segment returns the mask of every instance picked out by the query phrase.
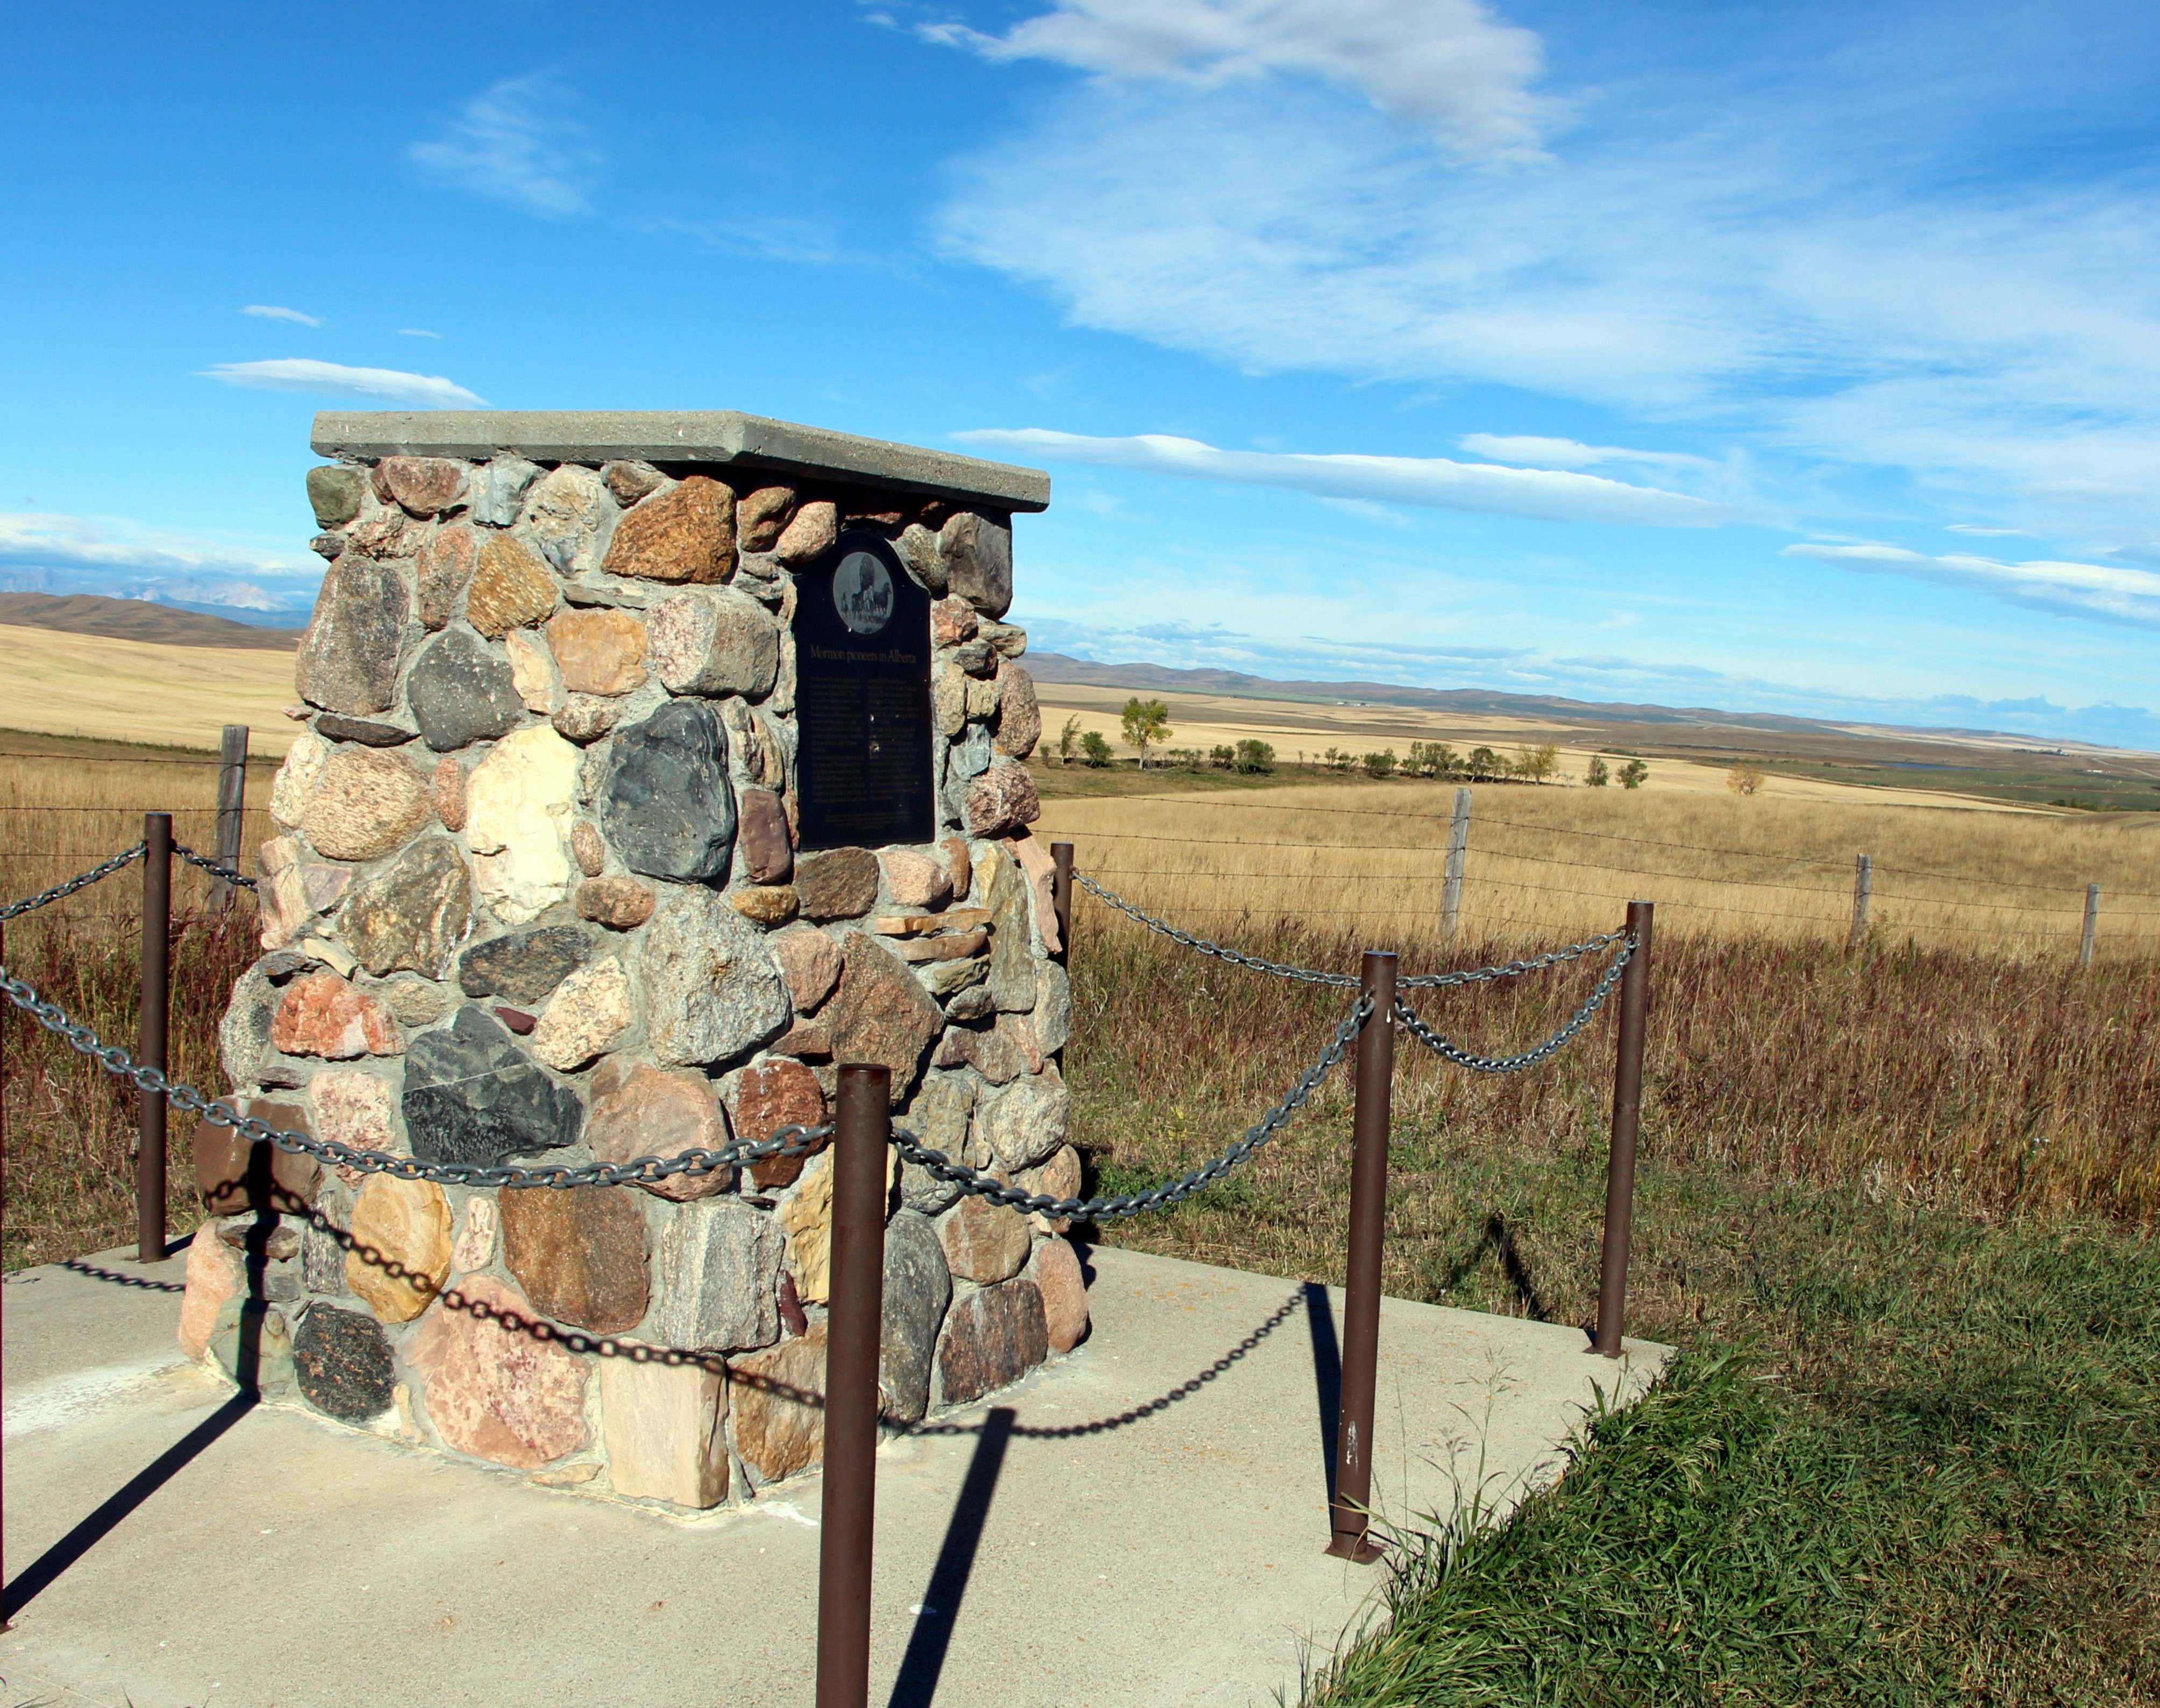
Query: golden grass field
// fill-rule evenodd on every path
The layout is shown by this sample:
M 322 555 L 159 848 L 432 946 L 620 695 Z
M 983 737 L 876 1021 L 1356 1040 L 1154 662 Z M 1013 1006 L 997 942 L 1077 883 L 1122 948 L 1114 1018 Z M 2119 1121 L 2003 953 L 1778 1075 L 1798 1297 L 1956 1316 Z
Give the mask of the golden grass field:
M 280 708 L 294 700 L 293 654 L 286 652 L 160 644 L 0 624 L 0 680 L 8 685 L 0 728 L 54 735 L 215 750 L 221 724 L 249 724 L 253 750 L 282 755 L 299 727 L 283 716 Z

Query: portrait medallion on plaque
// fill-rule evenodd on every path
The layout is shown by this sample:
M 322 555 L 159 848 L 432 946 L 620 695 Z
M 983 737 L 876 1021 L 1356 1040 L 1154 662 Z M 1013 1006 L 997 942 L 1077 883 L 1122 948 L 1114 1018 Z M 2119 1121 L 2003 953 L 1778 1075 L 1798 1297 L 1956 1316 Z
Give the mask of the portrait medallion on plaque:
M 799 845 L 803 849 L 929 842 L 935 832 L 928 594 L 906 575 L 889 542 L 875 533 L 844 533 L 822 559 L 797 574 L 794 620 L 799 741 L 797 763 Z

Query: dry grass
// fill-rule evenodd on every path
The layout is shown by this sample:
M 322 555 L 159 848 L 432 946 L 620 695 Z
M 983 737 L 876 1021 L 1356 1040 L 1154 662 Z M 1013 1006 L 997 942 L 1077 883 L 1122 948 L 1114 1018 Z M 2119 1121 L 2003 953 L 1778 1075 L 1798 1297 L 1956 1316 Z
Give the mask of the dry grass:
M 1790 801 L 1767 797 L 1488 785 L 1476 789 L 1462 901 L 1464 936 L 1513 947 L 1611 928 L 1629 898 L 1654 900 L 1668 927 L 1723 935 L 1842 943 L 1851 919 L 1855 854 L 1874 858 L 1872 923 L 1878 942 L 2059 958 L 2076 951 L 2088 882 L 2103 885 L 2097 953 L 2104 958 L 2147 958 L 2160 948 L 2160 822 L 2147 815 L 2094 818 Z M 1038 833 L 1075 841 L 1079 865 L 1124 894 L 1207 932 L 1247 933 L 1295 917 L 1379 945 L 1437 936 L 1452 786 L 1399 781 L 1048 801 Z

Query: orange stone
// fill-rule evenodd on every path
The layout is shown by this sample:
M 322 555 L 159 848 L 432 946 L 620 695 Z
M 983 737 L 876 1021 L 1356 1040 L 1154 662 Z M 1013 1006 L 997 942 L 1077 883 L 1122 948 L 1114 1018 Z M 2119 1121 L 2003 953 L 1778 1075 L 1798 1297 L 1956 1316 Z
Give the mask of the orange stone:
M 643 623 L 631 613 L 616 609 L 570 609 L 557 614 L 546 625 L 547 637 L 566 689 L 608 697 L 626 694 L 642 686 L 649 677 L 644 664 L 647 640 Z
M 404 1344 L 404 1358 L 424 1379 L 423 1399 L 428 1417 L 447 1447 L 514 1467 L 531 1471 L 582 1448 L 589 1439 L 584 1414 L 589 1370 L 582 1359 L 553 1339 L 540 1337 L 540 1316 L 516 1287 L 482 1275 L 465 1278 L 456 1293 L 434 1304 Z
M 377 998 L 356 989 L 335 973 L 322 972 L 296 978 L 287 989 L 272 1021 L 271 1041 L 274 1048 L 285 1054 L 347 1059 L 364 1055 L 402 1055 L 405 1042 L 387 1007 Z
M 732 489 L 707 476 L 692 475 L 667 491 L 646 499 L 622 517 L 616 527 L 602 566 L 610 574 L 674 584 L 723 582 L 734 570 L 736 555 L 735 496 Z

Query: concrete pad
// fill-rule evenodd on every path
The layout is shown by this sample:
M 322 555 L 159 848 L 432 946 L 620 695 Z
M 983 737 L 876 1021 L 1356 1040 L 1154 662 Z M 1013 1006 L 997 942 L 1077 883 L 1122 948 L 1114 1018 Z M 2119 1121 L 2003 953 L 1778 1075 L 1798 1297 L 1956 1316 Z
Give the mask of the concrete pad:
M 539 1700 L 793 1705 L 812 1700 L 819 1487 L 812 1477 L 748 1508 L 685 1520 L 422 1454 L 282 1408 L 249 1408 L 173 1349 L 179 1260 L 146 1271 L 112 1254 L 10 1277 L 5 1288 L 6 1564 L 12 1599 L 36 1586 L 0 1647 L 9 1700 L 174 1708 L 205 1705 L 489 1705 Z M 1090 1253 L 1093 1336 L 1076 1353 L 984 1404 L 888 1444 L 880 1456 L 872 1700 L 890 1707 L 1269 1704 L 1369 1612 L 1385 1570 L 1324 1556 L 1339 1293 L 1269 1278 L 1100 1247 Z M 1446 1519 L 1473 1494 L 1493 1514 L 1560 1472 L 1563 1444 L 1598 1391 L 1622 1403 L 1645 1388 L 1669 1353 L 1635 1342 L 1617 1363 L 1588 1354 L 1580 1331 L 1389 1300 L 1383 1306 L 1375 1504 L 1396 1521 Z

